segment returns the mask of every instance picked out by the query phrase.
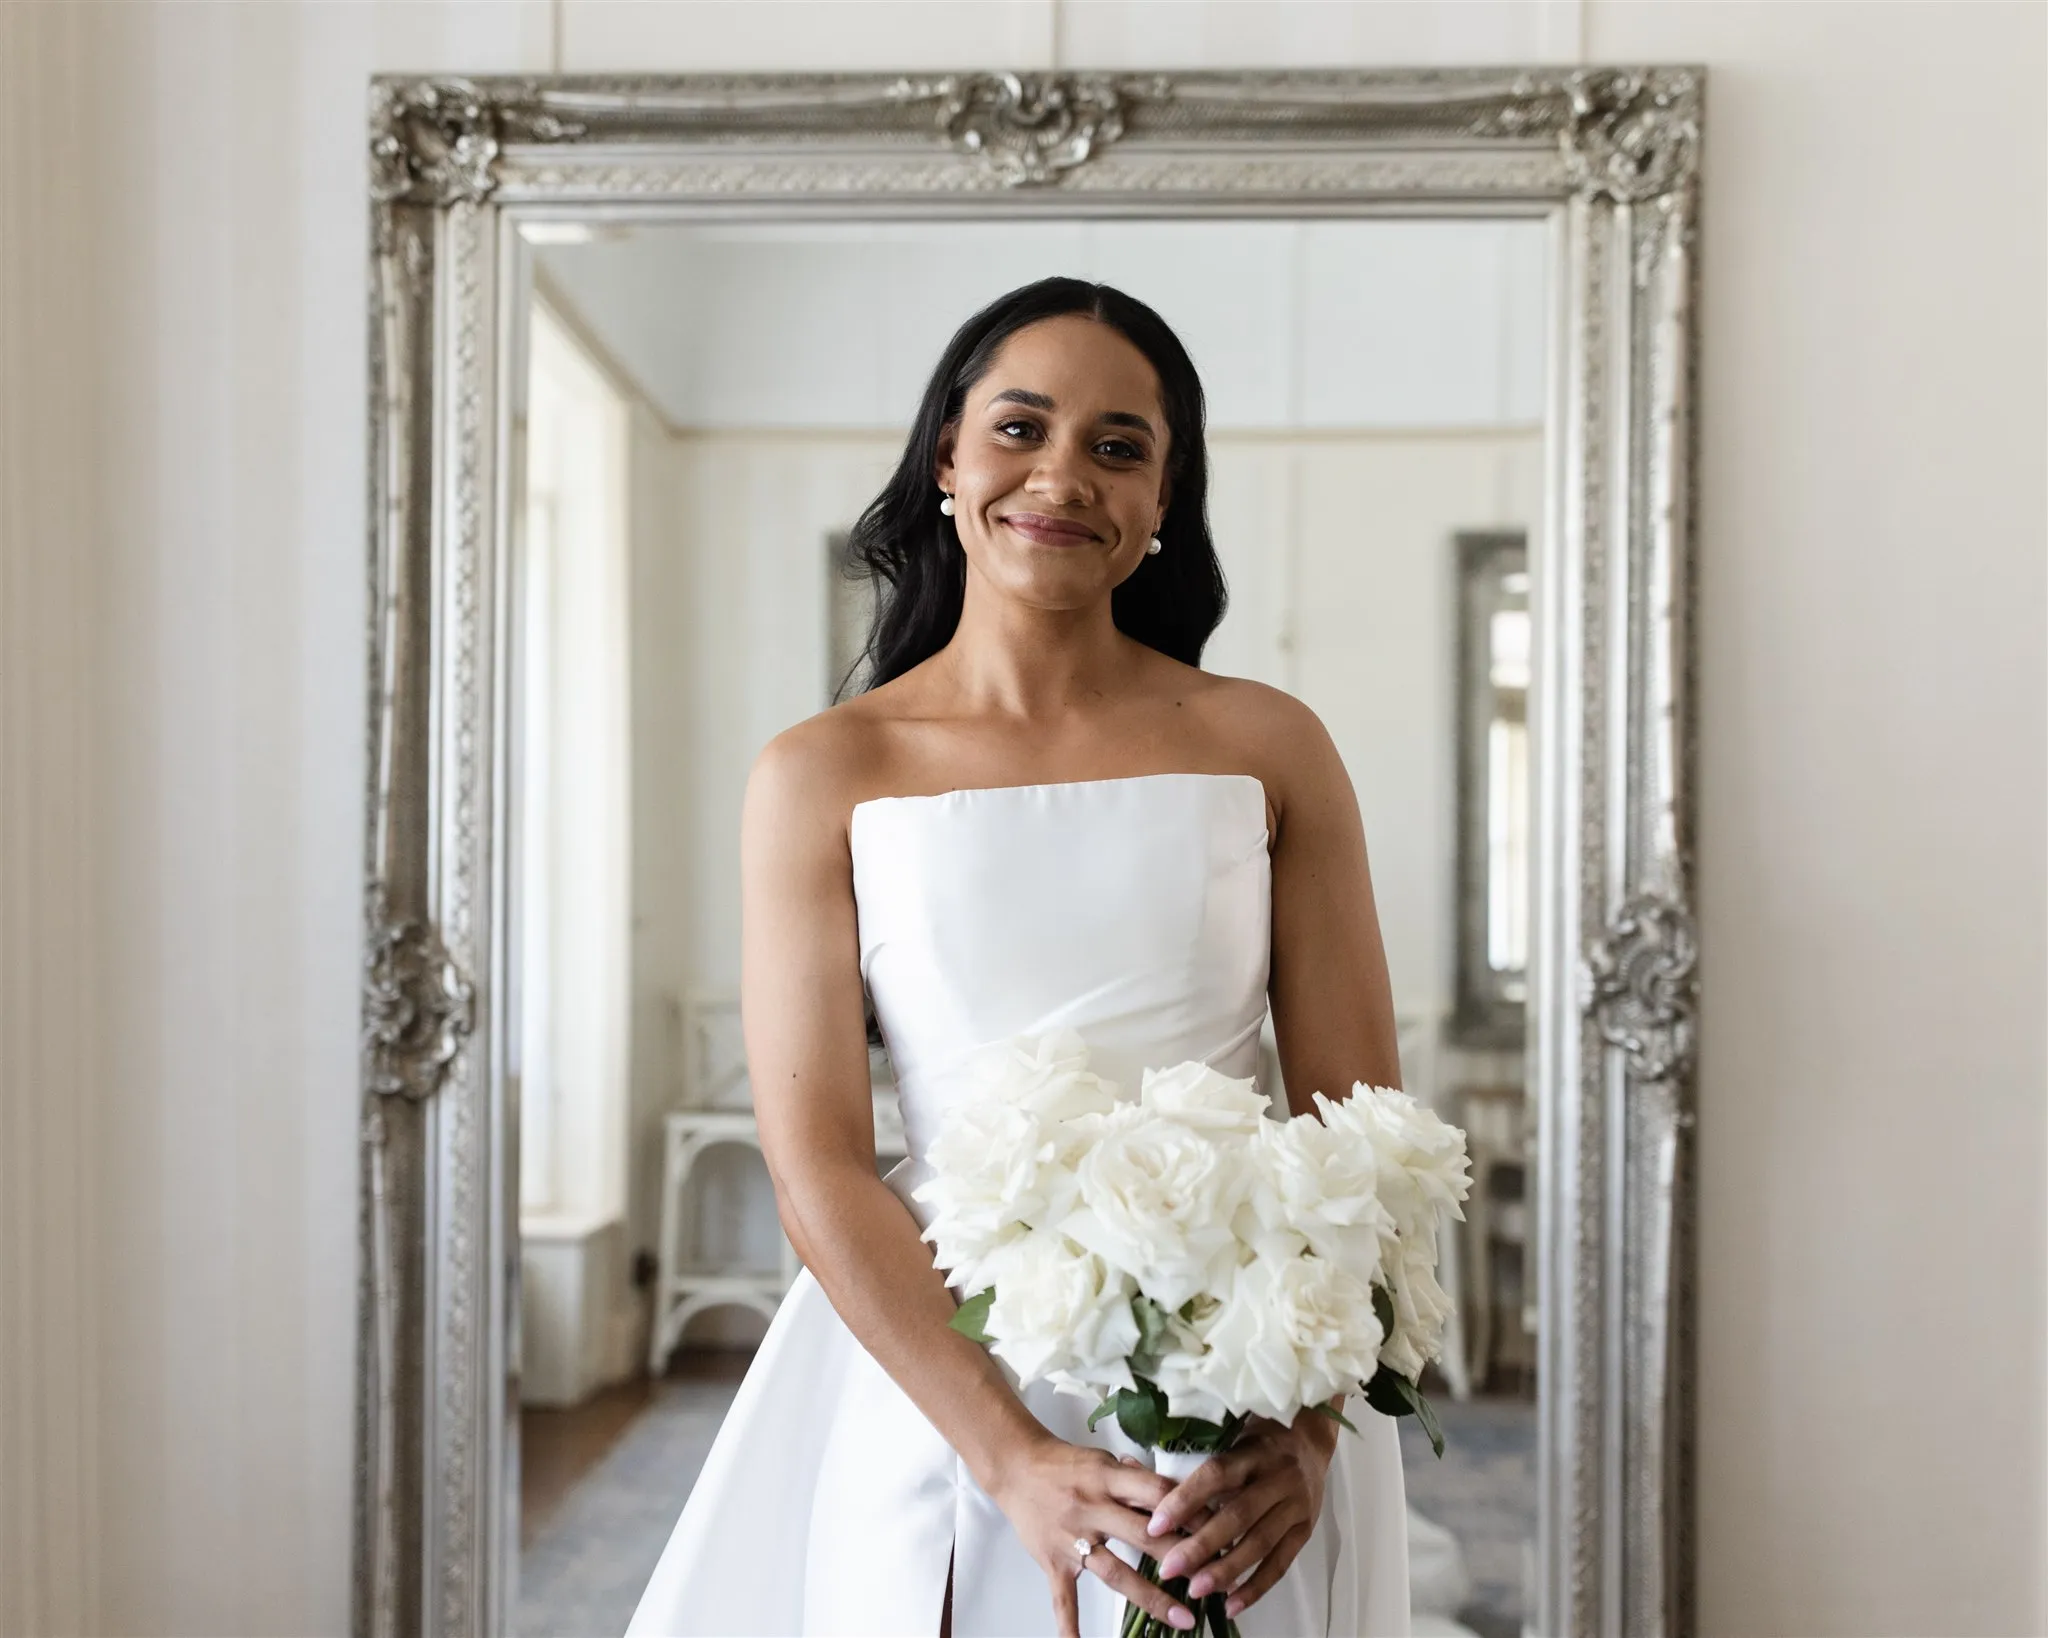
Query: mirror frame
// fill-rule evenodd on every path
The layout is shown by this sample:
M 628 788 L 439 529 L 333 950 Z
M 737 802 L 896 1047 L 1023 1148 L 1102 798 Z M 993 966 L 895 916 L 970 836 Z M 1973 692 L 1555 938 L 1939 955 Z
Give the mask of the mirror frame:
M 370 631 L 354 1630 L 364 1638 L 505 1631 L 517 1540 L 517 1089 L 506 1073 L 510 867 L 504 814 L 516 695 L 506 635 L 517 570 L 508 497 L 519 493 L 507 408 L 522 356 L 528 222 L 782 216 L 1521 215 L 1549 224 L 1552 330 L 1545 525 L 1532 544 L 1534 824 L 1532 967 L 1525 1056 L 1540 1128 L 1537 1632 L 1685 1638 L 1696 1626 L 1692 1576 L 1694 1035 L 1696 1018 L 1694 669 L 1695 379 L 1702 68 L 1668 66 L 1416 71 L 376 78 L 370 83 Z

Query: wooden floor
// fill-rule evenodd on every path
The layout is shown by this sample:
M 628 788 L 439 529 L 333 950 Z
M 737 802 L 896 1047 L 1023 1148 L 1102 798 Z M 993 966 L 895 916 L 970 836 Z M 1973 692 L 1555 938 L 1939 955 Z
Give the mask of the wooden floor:
M 521 1412 L 521 1544 L 527 1546 L 575 1486 L 601 1460 L 651 1400 L 656 1388 L 644 1375 L 602 1391 L 584 1403 L 567 1409 L 529 1408 Z M 751 1349 L 686 1349 L 677 1354 L 668 1376 L 678 1380 L 739 1380 L 752 1358 Z

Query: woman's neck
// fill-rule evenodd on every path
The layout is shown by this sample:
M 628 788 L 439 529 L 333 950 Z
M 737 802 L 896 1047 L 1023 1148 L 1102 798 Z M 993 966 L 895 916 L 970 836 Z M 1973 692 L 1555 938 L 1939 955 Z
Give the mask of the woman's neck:
M 1101 704 L 1106 699 L 1128 691 L 1134 667 L 1134 644 L 1115 627 L 1107 600 L 1079 610 L 1034 608 L 983 591 L 970 582 L 957 630 L 937 657 L 964 710 L 1042 721 Z

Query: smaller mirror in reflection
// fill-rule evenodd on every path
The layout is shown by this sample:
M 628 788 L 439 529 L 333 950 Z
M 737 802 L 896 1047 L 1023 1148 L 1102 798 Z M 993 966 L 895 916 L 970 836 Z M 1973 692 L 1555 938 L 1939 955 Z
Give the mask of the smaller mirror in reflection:
M 1532 659 L 1526 536 L 1518 531 L 1461 533 L 1457 539 L 1458 920 L 1456 999 L 1449 1030 L 1461 1044 L 1513 1046 L 1523 1041 L 1528 975 L 1531 788 L 1528 714 Z

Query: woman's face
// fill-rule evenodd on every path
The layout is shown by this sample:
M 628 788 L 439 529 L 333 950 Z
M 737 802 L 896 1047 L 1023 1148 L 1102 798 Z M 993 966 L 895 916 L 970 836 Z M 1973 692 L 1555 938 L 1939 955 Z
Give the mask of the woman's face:
M 1037 322 L 1014 333 L 967 396 L 960 417 L 941 437 L 936 482 L 954 498 L 954 523 L 972 568 L 1001 592 L 1036 607 L 1076 609 L 1101 599 L 1139 566 L 1166 512 L 1168 437 L 1157 375 L 1144 355 L 1116 330 L 1080 315 L 1066 315 Z

